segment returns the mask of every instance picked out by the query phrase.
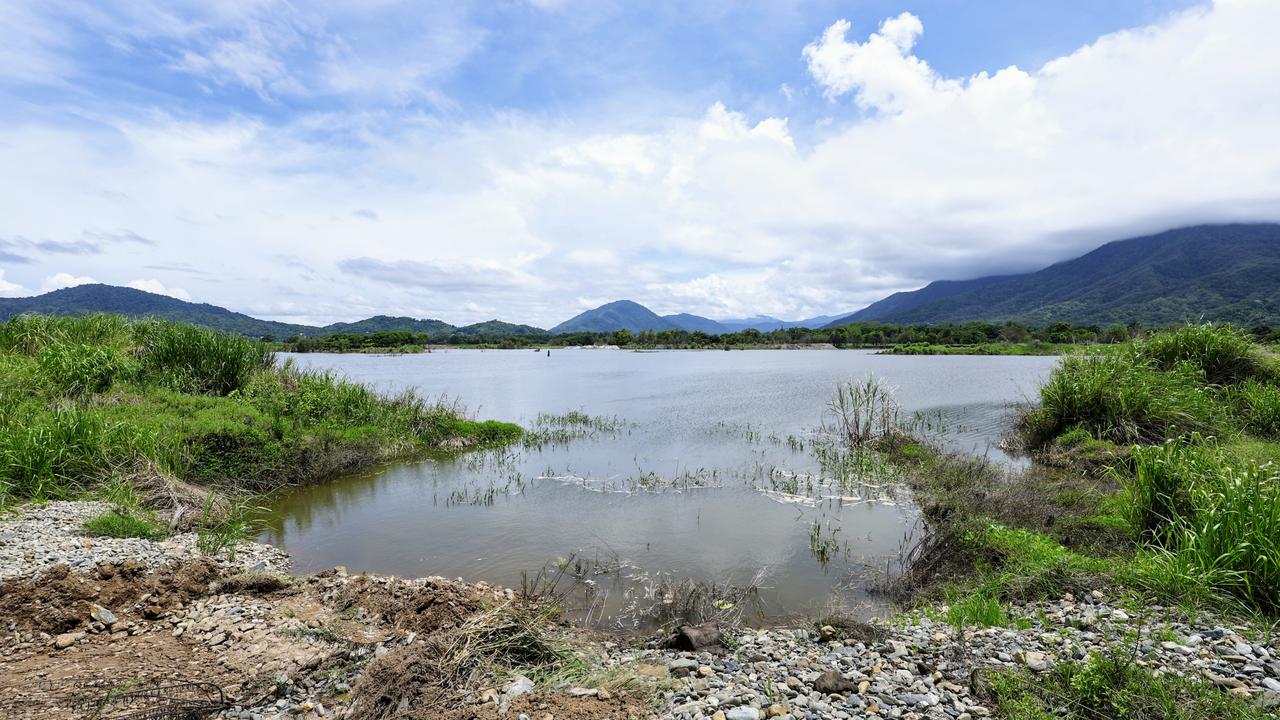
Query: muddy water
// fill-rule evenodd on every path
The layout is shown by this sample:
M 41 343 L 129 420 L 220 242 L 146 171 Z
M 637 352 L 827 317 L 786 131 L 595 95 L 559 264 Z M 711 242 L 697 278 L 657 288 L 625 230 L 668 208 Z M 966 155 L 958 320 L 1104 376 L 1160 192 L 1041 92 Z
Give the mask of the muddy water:
M 265 539 L 287 549 L 301 571 L 341 566 L 383 573 L 458 576 L 515 586 L 557 558 L 586 559 L 610 570 L 594 577 L 594 600 L 583 600 L 608 622 L 630 622 L 630 609 L 666 578 L 745 583 L 765 572 L 759 599 L 767 619 L 833 606 L 874 610 L 875 602 L 864 590 L 869 572 L 892 561 L 918 520 L 909 498 L 868 471 L 864 486 L 824 488 L 814 445 L 835 383 L 875 375 L 893 386 L 904 411 L 925 413 L 953 447 L 1011 461 L 994 446 L 1006 428 L 1012 405 L 1029 397 L 1057 360 L 1041 357 L 880 356 L 860 351 L 627 352 L 598 350 L 504 351 L 459 350 L 407 356 L 299 355 L 294 360 L 304 367 L 328 368 L 391 392 L 412 387 L 431 397 L 445 395 L 465 405 L 472 415 L 536 425 L 539 414 L 577 412 L 617 419 L 616 426 L 561 444 L 395 464 L 283 497 Z M 815 526 L 829 552 L 815 553 L 811 535 Z

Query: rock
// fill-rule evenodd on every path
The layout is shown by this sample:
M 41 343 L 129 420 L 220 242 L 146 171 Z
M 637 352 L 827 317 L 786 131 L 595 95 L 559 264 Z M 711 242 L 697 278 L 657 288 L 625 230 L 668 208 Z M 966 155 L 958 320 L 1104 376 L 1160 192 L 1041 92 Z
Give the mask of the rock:
M 760 712 L 756 708 L 748 706 L 739 706 L 730 709 L 724 714 L 725 720 L 761 720 Z
M 833 671 L 827 671 L 821 675 L 813 682 L 813 686 L 816 691 L 823 694 L 837 694 L 844 695 L 856 689 L 857 685 L 853 682 L 844 678 L 839 672 Z
M 1048 670 L 1050 666 L 1048 658 L 1044 653 L 1033 651 L 1027 651 L 1020 654 L 1020 658 L 1029 669 L 1035 672 L 1044 672 Z
M 608 700 L 612 699 L 612 695 L 607 689 L 603 688 L 597 688 L 597 698 L 601 700 Z
M 670 675 L 674 677 L 685 677 L 695 672 L 700 664 L 696 660 L 688 659 L 677 659 L 668 664 L 667 669 Z
M 506 709 L 512 700 L 522 695 L 532 692 L 534 688 L 534 684 L 532 680 L 522 675 L 517 675 L 507 687 L 503 694 L 500 704 L 500 711 L 505 713 Z
M 117 617 L 112 611 L 100 605 L 95 604 L 91 606 L 90 615 L 92 619 L 109 627 L 113 625 L 117 622 Z
M 718 710 L 711 715 L 711 720 L 727 720 L 724 712 Z
M 786 714 L 787 710 L 785 706 L 779 703 L 775 703 L 770 705 L 767 711 L 767 717 L 771 718 L 780 717 Z
M 598 690 L 591 688 L 576 687 L 567 690 L 567 694 L 572 697 L 594 697 L 598 696 Z
M 722 647 L 722 635 L 717 623 L 704 623 L 700 625 L 682 625 L 677 628 L 673 636 L 665 642 L 667 648 L 688 651 L 700 651 L 705 649 L 718 648 Z
M 73 645 L 86 635 L 82 632 L 70 632 L 58 635 L 54 639 L 54 647 L 57 649 L 65 649 Z
M 1129 621 L 1130 617 L 1125 611 L 1118 609 L 1112 611 L 1111 617 L 1115 620 L 1121 622 Z

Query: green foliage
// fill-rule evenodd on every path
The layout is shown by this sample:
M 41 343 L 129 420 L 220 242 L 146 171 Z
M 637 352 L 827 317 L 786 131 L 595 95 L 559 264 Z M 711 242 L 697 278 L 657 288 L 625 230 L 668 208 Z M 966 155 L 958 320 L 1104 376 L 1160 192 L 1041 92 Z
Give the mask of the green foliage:
M 214 510 L 212 495 L 205 506 L 197 535 L 197 548 L 202 555 L 212 556 L 225 552 L 230 558 L 234 559 L 237 546 L 255 536 L 262 526 L 262 519 L 267 512 L 266 508 L 254 505 L 252 497 L 243 495 L 230 497 L 227 507 Z
M 242 337 L 166 321 L 148 320 L 137 324 L 134 329 L 137 350 L 143 369 L 151 382 L 185 392 L 226 395 L 245 386 L 254 374 L 273 365 L 273 357 L 263 344 Z
M 1078 588 L 1108 571 L 1108 565 L 1105 561 L 1081 555 L 1066 548 L 1044 533 L 994 524 L 966 532 L 965 540 L 970 552 L 987 559 L 979 563 L 977 573 L 978 587 L 977 594 L 1009 600 L 1051 599 Z
M 1097 718 L 1119 718 L 1127 720 L 1198 720 L 1203 717 L 1223 720 L 1253 720 L 1272 716 L 1268 712 L 1251 704 L 1248 700 L 1229 695 L 1206 683 L 1169 674 L 1155 675 L 1124 657 L 1095 654 L 1083 661 L 1059 663 L 1048 673 L 1037 676 L 1011 671 L 1002 672 L 993 677 L 991 685 L 996 697 L 997 717 L 1007 720 L 1093 720 Z
M 1250 379 L 1239 385 L 1230 388 L 1228 396 L 1235 414 L 1242 428 L 1246 431 L 1263 437 L 1280 439 L 1280 386 L 1254 379 Z
M 116 538 L 140 538 L 150 540 L 161 540 L 167 535 L 165 528 L 158 523 L 153 516 L 142 514 L 127 514 L 114 509 L 93 517 L 84 523 L 84 528 L 87 532 L 97 535 Z
M 954 592 L 948 601 L 946 617 L 948 623 L 958 629 L 975 626 L 982 627 L 1001 627 L 1010 625 L 1010 618 L 997 596 L 983 592 Z
M 1145 531 L 1150 543 L 1133 571 L 1134 581 L 1165 596 L 1206 596 L 1212 593 L 1224 595 L 1269 614 L 1280 612 L 1280 469 L 1227 457 L 1217 447 L 1171 442 L 1163 446 L 1136 449 L 1134 455 L 1136 469 L 1125 490 L 1133 524 Z
M 137 370 L 134 362 L 117 348 L 110 346 L 97 346 L 81 344 L 58 343 L 45 346 L 38 356 L 39 370 L 59 392 L 69 395 L 76 396 L 96 393 L 105 391 L 118 381 L 131 375 Z
M 93 534 L 117 538 L 139 538 L 158 541 L 167 535 L 165 527 L 161 525 L 155 513 L 145 508 L 142 501 L 128 480 L 120 477 L 111 477 L 100 486 L 96 494 L 103 500 L 112 504 L 111 509 L 87 520 L 84 524 L 85 530 Z
M 1022 429 L 1032 446 L 1041 446 L 1067 430 L 1082 429 L 1092 436 L 1121 443 L 1159 440 L 1180 434 L 1211 429 L 1219 421 L 1220 405 L 1204 385 L 1199 369 L 1185 363 L 1168 370 L 1158 370 L 1130 351 L 1111 351 L 1087 355 L 1068 356 L 1054 371 L 1040 391 L 1041 406 L 1023 418 Z
M 262 343 L 156 319 L 137 322 L 102 315 L 69 318 L 19 317 L 0 324 L 0 503 L 10 498 L 51 499 L 74 497 L 102 484 L 118 469 L 142 460 L 185 479 L 263 489 L 291 482 L 306 482 L 360 467 L 394 454 L 510 442 L 523 432 L 517 425 L 467 420 L 455 406 L 429 402 L 411 393 L 388 398 L 329 374 L 300 372 L 288 364 L 277 368 Z
M 1262 355 L 1257 347 L 1240 331 L 1228 325 L 1203 324 L 1187 326 L 1155 334 L 1134 344 L 1134 351 L 1139 359 L 1149 361 L 1155 369 L 1168 372 L 1178 370 L 1187 363 L 1198 369 L 1209 384 L 1222 385 L 1236 383 L 1265 374 Z

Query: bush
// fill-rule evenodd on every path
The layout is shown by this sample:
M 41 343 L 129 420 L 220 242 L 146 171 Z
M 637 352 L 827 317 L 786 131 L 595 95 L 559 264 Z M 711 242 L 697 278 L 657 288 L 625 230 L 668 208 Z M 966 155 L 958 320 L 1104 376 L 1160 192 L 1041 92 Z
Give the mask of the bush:
M 1229 397 L 1239 423 L 1244 430 L 1267 438 L 1280 438 L 1280 386 L 1261 382 L 1251 379 L 1231 389 Z
M 1171 371 L 1186 363 L 1190 363 L 1202 372 L 1207 382 L 1217 385 L 1227 385 L 1266 375 L 1263 356 L 1245 334 L 1229 326 L 1218 326 L 1205 323 L 1157 333 L 1134 345 L 1139 357 L 1151 361 L 1158 370 Z
M 1133 523 L 1145 529 L 1150 542 L 1134 573 L 1136 582 L 1164 595 L 1208 596 L 1211 592 L 1234 597 L 1249 606 L 1273 614 L 1280 611 L 1280 470 L 1272 466 L 1229 460 L 1216 448 L 1173 442 L 1162 447 L 1138 448 L 1134 454 L 1136 472 L 1125 488 Z
M 274 363 L 274 356 L 262 343 L 190 325 L 150 319 L 134 326 L 134 336 L 146 381 L 181 391 L 226 395 L 245 387 L 256 372 L 269 368 Z
M 1041 388 L 1041 406 L 1021 419 L 1021 429 L 1031 446 L 1042 446 L 1068 430 L 1082 430 L 1092 436 L 1120 443 L 1161 441 L 1167 437 L 1212 429 L 1220 417 L 1219 405 L 1207 388 L 1198 369 L 1185 363 L 1168 370 L 1158 370 L 1145 363 L 1133 352 L 1113 351 L 1100 354 L 1066 357 Z
M 57 391 L 69 395 L 76 396 L 104 392 L 119 380 L 129 376 L 134 372 L 134 364 L 122 351 L 110 346 L 94 346 L 82 344 L 55 343 L 46 345 L 38 356 L 39 369 Z

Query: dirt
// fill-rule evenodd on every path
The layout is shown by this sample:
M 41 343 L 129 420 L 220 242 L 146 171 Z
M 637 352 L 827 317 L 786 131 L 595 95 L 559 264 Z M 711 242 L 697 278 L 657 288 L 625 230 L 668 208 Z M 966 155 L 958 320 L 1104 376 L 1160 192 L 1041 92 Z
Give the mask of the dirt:
M 65 564 L 0 584 L 0 632 L 7 646 L 0 649 L 0 717 L 53 719 L 85 717 L 84 706 L 135 691 L 154 704 L 156 694 L 195 694 L 216 705 L 267 706 L 283 699 L 290 708 L 324 703 L 326 717 L 409 720 L 436 718 L 487 720 L 527 713 L 533 720 L 624 719 L 651 717 L 642 698 L 621 693 L 599 697 L 573 697 L 543 688 L 515 700 L 508 715 L 499 715 L 496 703 L 477 704 L 480 690 L 503 684 L 511 667 L 531 668 L 563 661 L 566 650 L 554 619 L 524 605 L 509 591 L 439 579 L 413 581 L 330 572 L 290 579 L 230 571 L 205 558 L 178 561 L 149 572 L 137 562 L 101 566 L 90 572 L 73 573 Z M 111 610 L 116 622 L 108 625 L 90 617 L 95 604 Z M 100 718 L 133 717 L 120 710 Z M 320 717 L 305 709 L 298 717 Z
M 201 558 L 168 566 L 149 574 L 143 564 L 127 560 L 122 565 L 101 564 L 94 573 L 72 573 L 67 565 L 57 565 L 38 575 L 16 578 L 0 583 L 0 616 L 15 622 L 19 629 L 54 634 L 69 632 L 92 622 L 90 613 L 94 604 L 109 608 L 122 619 L 140 618 L 147 613 L 154 615 L 210 593 L 210 584 L 222 576 L 224 569 L 212 560 Z

